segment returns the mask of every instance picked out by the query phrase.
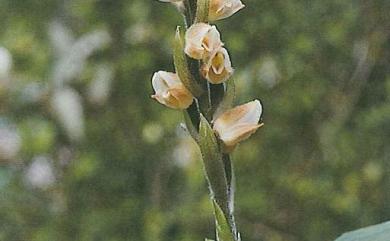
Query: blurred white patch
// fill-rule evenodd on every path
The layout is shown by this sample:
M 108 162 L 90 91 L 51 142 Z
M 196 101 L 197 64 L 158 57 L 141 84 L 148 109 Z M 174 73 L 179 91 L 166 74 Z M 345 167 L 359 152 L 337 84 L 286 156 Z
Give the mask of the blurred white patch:
M 38 102 L 47 96 L 48 96 L 49 90 L 48 86 L 39 82 L 31 82 L 23 86 L 22 92 L 20 95 L 21 100 L 25 103 L 36 103 Z
M 267 57 L 263 62 L 257 73 L 262 82 L 269 88 L 273 88 L 279 81 L 280 77 L 280 73 L 277 67 L 277 65 L 274 59 L 270 57 Z
M 111 84 L 113 79 L 114 73 L 112 68 L 106 65 L 102 65 L 98 67 L 95 77 L 90 84 L 88 88 L 88 98 L 92 103 L 100 105 L 104 104 L 107 100 L 109 96 L 111 88 Z
M 131 44 L 138 44 L 146 42 L 150 39 L 151 35 L 151 30 L 150 32 L 151 26 L 147 26 L 146 24 L 142 23 L 137 23 L 133 25 L 128 29 L 127 28 L 126 34 L 125 34 L 127 42 L 128 42 Z
M 0 46 L 0 88 L 8 86 L 9 82 L 9 77 L 12 66 L 12 57 L 9 51 L 5 48 Z
M 0 119 L 0 160 L 10 160 L 14 159 L 17 155 L 21 147 L 21 138 L 17 132 L 16 129 L 11 126 L 3 124 Z
M 63 55 L 60 55 L 58 60 L 55 65 L 51 77 L 54 82 L 56 87 L 60 87 L 81 75 L 82 72 L 86 63 L 87 58 L 93 54 L 97 50 L 107 45 L 110 41 L 110 37 L 107 31 L 102 30 L 98 30 L 84 35 L 73 43 L 72 46 L 67 48 L 66 51 L 59 50 L 58 52 L 63 52 Z
M 54 112 L 58 120 L 62 125 L 66 132 L 68 136 L 71 140 L 77 141 L 83 138 L 84 134 L 84 116 L 83 111 L 82 102 L 81 98 L 77 92 L 70 88 L 62 88 L 54 91 L 52 96 L 51 105 Z
M 58 21 L 54 21 L 50 23 L 49 28 L 49 32 L 48 32 L 50 39 L 55 51 L 56 51 L 57 56 L 61 56 L 65 55 L 67 50 L 69 50 L 72 45 L 74 41 L 74 38 L 71 31 L 62 23 Z
M 175 148 L 173 152 L 173 159 L 175 164 L 180 167 L 184 168 L 188 166 L 192 161 L 193 159 L 193 155 L 194 151 L 193 150 L 193 146 L 192 139 L 188 137 L 189 138 L 182 138 L 179 143 Z
M 241 71 L 237 71 L 235 74 L 236 77 L 233 79 L 235 79 L 234 83 L 236 88 L 236 91 L 243 95 L 243 96 L 250 95 L 253 90 L 252 86 L 253 86 L 254 77 L 253 70 L 254 69 L 253 66 L 247 66 Z
M 144 126 L 142 132 L 143 139 L 148 143 L 153 144 L 154 144 L 160 141 L 162 138 L 164 134 L 164 131 L 161 125 L 157 123 L 149 123 L 145 125 Z
M 50 160 L 46 157 L 42 156 L 37 156 L 39 157 L 34 158 L 31 164 L 28 168 L 25 174 L 25 178 L 27 183 L 35 187 L 43 189 L 47 189 L 55 183 L 55 177 L 52 165 Z
M 358 62 L 366 59 L 369 51 L 369 47 L 367 41 L 361 40 L 360 41 L 356 41 L 354 44 L 352 54 L 354 59 Z
M 382 178 L 384 173 L 383 172 L 384 169 L 379 163 L 371 161 L 372 162 L 368 162 L 363 168 L 363 173 L 366 179 L 371 182 L 374 183 L 378 183 Z

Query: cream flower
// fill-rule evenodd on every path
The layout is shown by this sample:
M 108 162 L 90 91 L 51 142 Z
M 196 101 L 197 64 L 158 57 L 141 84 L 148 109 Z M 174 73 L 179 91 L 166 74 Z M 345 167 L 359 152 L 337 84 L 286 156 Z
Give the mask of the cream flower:
M 224 48 L 220 48 L 212 54 L 206 61 L 203 65 L 201 69 L 201 70 L 203 77 L 213 84 L 217 84 L 221 83 L 225 81 L 232 75 L 234 71 L 231 65 L 231 63 L 229 55 L 226 49 Z
M 171 108 L 178 109 L 186 109 L 192 104 L 193 100 L 193 96 L 185 87 L 181 82 L 177 74 L 163 71 L 159 71 L 154 74 L 152 80 L 152 84 L 155 94 L 151 96 L 162 104 L 163 104 Z
M 257 129 L 263 125 L 259 123 L 262 113 L 262 106 L 259 100 L 255 100 L 253 101 L 236 107 L 224 113 L 215 120 L 213 127 L 217 134 L 224 144 L 224 151 L 228 153 L 232 151 L 239 142 L 249 138 L 249 136 L 256 132 Z
M 223 44 L 220 39 L 220 35 L 216 27 L 205 23 L 196 23 L 189 28 L 186 33 L 185 38 L 186 43 L 185 48 L 185 53 L 192 58 L 197 59 L 202 59 L 206 57 L 217 49 L 224 45 Z
M 231 16 L 235 13 L 241 9 L 245 7 L 245 5 L 239 0 L 210 0 L 209 17 L 209 21 L 214 21 L 226 18 Z

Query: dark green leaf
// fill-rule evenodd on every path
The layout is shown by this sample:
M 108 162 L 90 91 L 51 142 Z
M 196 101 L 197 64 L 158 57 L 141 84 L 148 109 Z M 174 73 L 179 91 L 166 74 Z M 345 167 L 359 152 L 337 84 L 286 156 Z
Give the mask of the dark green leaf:
M 195 125 L 194 126 L 194 121 L 192 120 L 190 111 L 188 110 L 183 111 L 184 119 L 187 130 L 191 136 L 192 136 L 195 141 L 198 141 L 199 137 L 198 131 Z M 198 112 L 197 114 L 199 115 Z
M 209 86 L 210 92 L 210 96 L 212 111 L 215 112 L 219 106 L 219 105 L 224 98 L 225 92 L 224 84 L 210 84 Z

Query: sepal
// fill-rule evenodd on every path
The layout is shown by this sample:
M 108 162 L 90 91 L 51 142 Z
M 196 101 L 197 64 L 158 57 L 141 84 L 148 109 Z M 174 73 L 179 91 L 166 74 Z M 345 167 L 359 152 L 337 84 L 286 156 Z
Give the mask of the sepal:
M 187 58 L 184 52 L 184 39 L 182 33 L 181 35 L 180 27 L 177 27 L 176 34 L 174 41 L 174 46 L 173 50 L 174 54 L 174 63 L 176 70 L 176 71 L 184 86 L 196 97 L 198 97 L 202 95 L 203 91 L 202 87 L 198 84 L 188 68 L 188 65 Z

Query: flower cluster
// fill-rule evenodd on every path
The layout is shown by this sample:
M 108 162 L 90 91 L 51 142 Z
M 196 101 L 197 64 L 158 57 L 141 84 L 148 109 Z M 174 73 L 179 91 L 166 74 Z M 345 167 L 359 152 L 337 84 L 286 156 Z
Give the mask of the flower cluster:
M 223 84 L 230 79 L 234 71 L 231 62 L 229 54 L 223 43 L 219 32 L 215 25 L 210 25 L 207 21 L 214 21 L 226 18 L 232 15 L 244 7 L 240 0 L 207 0 L 207 6 L 208 8 L 206 21 L 202 22 L 192 21 L 187 29 L 184 38 L 184 45 L 182 51 L 186 54 L 185 58 L 190 62 L 197 63 L 197 73 L 192 73 L 191 79 L 185 83 L 180 74 L 161 71 L 156 72 L 153 76 L 152 83 L 155 93 L 152 97 L 162 104 L 174 109 L 187 110 L 195 101 L 200 113 L 205 115 L 206 110 L 200 106 L 201 99 L 210 99 L 210 85 L 216 85 Z M 248 138 L 252 134 L 263 124 L 259 124 L 262 113 L 262 107 L 259 101 L 255 100 L 246 104 L 228 110 L 218 116 L 214 115 L 214 119 L 210 120 L 217 137 L 223 142 L 223 150 L 228 153 L 241 141 Z M 159 0 L 165 2 L 169 2 L 175 5 L 184 12 L 186 7 L 186 0 Z M 190 90 L 195 85 L 201 85 L 207 94 L 199 95 Z M 176 66 L 176 71 L 180 68 L 190 68 L 187 66 Z M 200 76 L 198 80 L 192 76 Z
M 262 106 L 259 99 L 234 107 L 235 88 L 232 76 L 234 72 L 228 51 L 221 39 L 221 35 L 216 26 L 209 22 L 226 18 L 232 15 L 244 7 L 240 0 L 159 0 L 175 5 L 184 16 L 186 29 L 184 34 L 178 26 L 174 42 L 173 56 L 176 73 L 161 71 L 156 72 L 152 78 L 152 84 L 155 94 L 151 96 L 163 105 L 175 109 L 183 110 L 186 128 L 198 145 L 202 154 L 203 165 L 210 192 L 210 197 L 213 202 L 216 222 L 216 241 L 241 241 L 240 235 L 237 229 L 234 218 L 234 179 L 233 166 L 229 155 L 240 142 L 248 138 L 261 127 Z
M 202 62 L 201 72 L 203 77 L 213 84 L 217 84 L 225 82 L 233 73 L 233 70 L 228 52 L 223 46 L 223 44 L 220 38 L 220 34 L 215 26 L 204 23 L 196 23 L 187 30 L 185 40 L 186 40 L 185 53 L 190 57 L 194 59 L 201 60 Z

